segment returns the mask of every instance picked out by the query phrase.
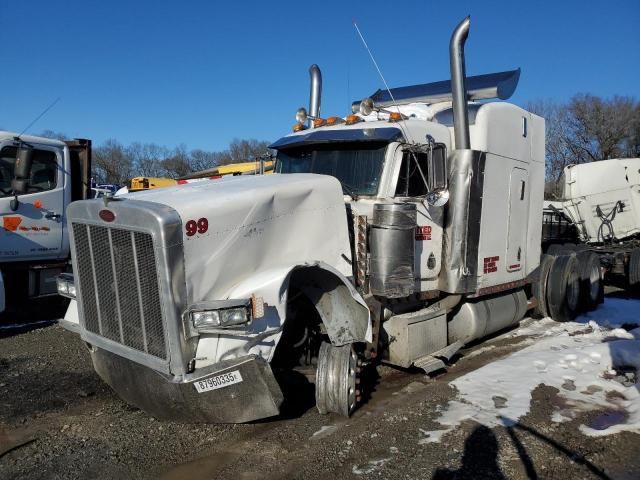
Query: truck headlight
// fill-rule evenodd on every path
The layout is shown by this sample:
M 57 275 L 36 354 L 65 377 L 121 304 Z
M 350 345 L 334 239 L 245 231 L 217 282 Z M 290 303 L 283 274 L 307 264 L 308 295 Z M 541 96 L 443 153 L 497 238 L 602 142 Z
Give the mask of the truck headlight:
M 76 297 L 76 287 L 74 282 L 74 278 L 72 274 L 64 273 L 56 277 L 57 290 L 58 294 L 68 298 L 75 299 Z
M 201 331 L 205 331 L 208 329 L 222 328 L 241 325 L 248 323 L 251 319 L 250 301 L 241 300 L 239 301 L 236 300 L 232 301 L 227 301 L 217 302 L 223 308 L 214 308 L 218 305 L 201 305 L 195 306 L 191 309 L 190 314 L 191 320 L 194 328 Z M 228 307 L 223 304 L 230 304 Z
M 195 328 L 208 327 L 215 327 L 220 326 L 220 316 L 218 311 L 196 311 L 191 313 L 193 323 Z

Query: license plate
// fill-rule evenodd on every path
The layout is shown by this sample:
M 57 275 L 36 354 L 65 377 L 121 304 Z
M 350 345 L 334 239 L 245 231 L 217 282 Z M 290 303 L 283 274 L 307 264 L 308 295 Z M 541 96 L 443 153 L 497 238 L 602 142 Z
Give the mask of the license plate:
M 241 383 L 243 380 L 239 370 L 230 372 L 199 380 L 194 383 L 196 389 L 198 393 L 202 393 L 226 387 L 234 384 Z

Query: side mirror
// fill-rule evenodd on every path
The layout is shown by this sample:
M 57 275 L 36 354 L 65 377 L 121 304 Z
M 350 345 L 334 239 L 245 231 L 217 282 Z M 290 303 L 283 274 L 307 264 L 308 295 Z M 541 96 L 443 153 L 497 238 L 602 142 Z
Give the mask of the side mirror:
M 16 195 L 20 195 L 26 193 L 28 188 L 29 178 L 33 160 L 33 148 L 26 145 L 22 144 L 18 150 L 14 167 L 14 178 L 12 182 L 12 187 Z
M 448 183 L 448 165 L 445 148 L 441 146 L 435 146 L 430 141 L 429 160 L 429 192 L 427 195 L 427 202 L 432 206 L 439 207 L 443 206 L 447 203 L 449 198 Z

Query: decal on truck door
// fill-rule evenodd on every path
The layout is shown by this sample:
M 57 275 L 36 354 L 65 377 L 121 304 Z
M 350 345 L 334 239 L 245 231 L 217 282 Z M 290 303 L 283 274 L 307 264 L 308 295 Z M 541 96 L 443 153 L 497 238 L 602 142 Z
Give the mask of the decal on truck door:
M 431 239 L 432 231 L 432 227 L 430 226 L 417 226 L 416 228 L 415 239 L 418 241 L 430 241 Z

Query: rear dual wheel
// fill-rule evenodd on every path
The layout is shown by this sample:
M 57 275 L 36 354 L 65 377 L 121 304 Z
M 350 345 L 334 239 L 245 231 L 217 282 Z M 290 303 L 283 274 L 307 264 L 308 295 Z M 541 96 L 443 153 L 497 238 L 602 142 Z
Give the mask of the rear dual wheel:
M 604 295 L 604 284 L 602 276 L 600 260 L 599 256 L 593 252 L 589 251 L 582 251 L 577 254 L 577 258 L 579 267 L 580 283 L 580 309 L 584 311 L 589 311 L 594 309 L 603 301 Z
M 554 320 L 559 322 L 572 321 L 577 315 L 580 299 L 580 280 L 579 265 L 575 255 L 562 255 L 556 257 L 549 271 L 547 282 L 547 288 L 546 297 L 549 316 Z
M 640 287 L 640 248 L 636 248 L 631 251 L 629 259 L 628 268 L 628 280 L 629 286 L 634 287 Z

